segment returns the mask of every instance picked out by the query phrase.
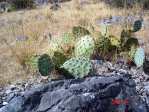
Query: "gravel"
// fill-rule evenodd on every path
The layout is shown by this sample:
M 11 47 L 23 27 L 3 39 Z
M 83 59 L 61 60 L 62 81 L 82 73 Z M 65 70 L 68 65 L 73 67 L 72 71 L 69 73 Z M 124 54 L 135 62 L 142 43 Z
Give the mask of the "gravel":
M 111 62 L 106 62 L 99 60 L 92 60 L 93 68 L 94 73 L 92 74 L 101 75 L 111 75 L 117 73 L 124 73 L 131 74 L 131 77 L 135 80 L 137 92 L 142 98 L 146 103 L 148 106 L 149 108 L 149 75 L 148 75 L 144 73 L 142 68 L 137 69 L 136 67 L 131 67 L 131 68 L 122 63 L 115 64 L 109 63 Z M 14 97 L 24 93 L 25 91 L 34 86 L 34 87 L 37 86 L 41 85 L 45 82 L 41 82 L 41 81 L 40 77 L 36 77 L 35 79 L 31 79 L 26 82 L 23 82 L 12 85 L 10 85 L 6 87 L 0 88 L 0 108 L 5 105 L 7 105 L 9 101 L 14 98 Z

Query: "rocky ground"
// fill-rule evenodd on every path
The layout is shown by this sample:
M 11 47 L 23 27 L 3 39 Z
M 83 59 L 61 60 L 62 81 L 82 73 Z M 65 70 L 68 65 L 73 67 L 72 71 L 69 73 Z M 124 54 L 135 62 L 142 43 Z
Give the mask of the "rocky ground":
M 126 74 L 130 75 L 135 82 L 136 84 L 136 89 L 137 93 L 136 94 L 140 96 L 145 104 L 147 109 L 149 109 L 149 75 L 148 75 L 144 73 L 142 68 L 137 69 L 136 67 L 132 67 L 126 66 L 126 64 L 120 62 L 116 64 L 113 64 L 109 62 L 104 62 L 100 60 L 93 60 L 94 71 L 93 75 L 109 77 L 108 76 L 118 75 L 117 76 L 120 74 Z M 31 77 L 30 80 L 18 83 L 12 85 L 12 84 L 6 87 L 0 87 L 0 112 L 1 112 L 1 108 L 5 107 L 6 106 L 17 97 L 18 98 L 17 96 L 22 96 L 20 95 L 27 93 L 25 92 L 29 90 L 32 88 L 38 88 L 38 87 L 46 85 L 44 82 L 43 83 L 38 75 Z M 109 24 L 114 23 L 121 23 L 124 18 L 125 17 L 113 16 L 112 19 L 106 19 L 98 21 L 97 20 L 97 24 L 101 24 L 101 23 L 105 22 Z M 21 20 L 21 17 L 24 12 L 20 11 L 20 17 L 19 15 L 18 20 L 16 19 L 13 21 L 7 20 L 9 21 L 5 21 L 6 19 L 1 17 L 0 20 L 0 26 L 4 27 L 5 26 L 8 24 L 12 23 L 16 23 Z M 149 24 L 148 20 L 145 20 L 144 24 L 144 28 L 148 30 L 149 27 L 148 22 Z M 53 83 L 50 78 L 49 80 L 49 83 Z M 65 86 L 62 86 L 58 87 L 62 89 Z M 139 110 L 136 112 L 146 112 L 144 111 L 139 111 Z M 58 86 L 54 86 L 55 89 Z M 95 111 L 90 111 L 93 112 L 97 112 Z M 131 18 L 134 19 L 134 18 L 135 17 Z M 147 41 L 146 41 L 147 43 L 149 42 Z M 66 82 L 68 81 L 66 80 L 65 80 Z M 42 111 L 43 112 L 41 109 L 40 112 Z M 69 97 L 71 98 L 70 95 Z M 25 111 L 28 112 L 30 111 Z M 52 112 L 54 111 L 49 111 Z M 99 82 L 98 84 L 100 84 Z M 42 94 L 44 94 L 43 92 Z M 98 80 L 98 77 L 97 78 Z
M 122 63 L 113 64 L 109 62 L 104 62 L 101 60 L 93 60 L 92 63 L 93 63 L 94 73 L 92 74 L 99 76 L 111 77 L 116 74 L 118 78 L 120 74 L 127 74 L 132 77 L 132 78 L 135 82 L 136 83 L 136 87 L 137 95 L 139 95 L 146 104 L 146 106 L 149 110 L 149 75 L 145 74 L 142 69 L 143 68 L 137 69 L 135 68 L 137 67 L 131 67 L 131 68 Z M 39 77 L 35 77 L 26 82 L 18 83 L 15 85 L 9 85 L 9 86 L 4 88 L 0 88 L 0 108 L 8 105 L 10 101 L 16 97 L 16 96 L 20 96 L 20 95 L 25 93 L 25 91 L 29 90 L 31 88 L 36 88 L 40 86 L 45 85 L 45 83 L 41 82 Z M 49 82 L 51 82 L 50 80 L 49 78 Z M 139 110 L 138 112 L 140 112 Z

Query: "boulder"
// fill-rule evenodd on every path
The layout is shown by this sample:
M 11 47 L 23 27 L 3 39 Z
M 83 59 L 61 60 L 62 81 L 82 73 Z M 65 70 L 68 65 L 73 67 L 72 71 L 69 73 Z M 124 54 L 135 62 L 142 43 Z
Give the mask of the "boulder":
M 123 73 L 116 74 L 116 73 L 110 76 L 97 76 L 87 77 L 83 79 L 70 79 L 66 80 L 52 81 L 48 83 L 34 87 L 33 87 L 9 101 L 7 105 L 0 108 L 0 112 L 114 112 L 118 111 L 125 112 L 125 111 L 130 112 L 147 112 L 146 104 L 143 101 L 137 94 L 136 89 L 136 85 L 129 74 L 121 74 Z

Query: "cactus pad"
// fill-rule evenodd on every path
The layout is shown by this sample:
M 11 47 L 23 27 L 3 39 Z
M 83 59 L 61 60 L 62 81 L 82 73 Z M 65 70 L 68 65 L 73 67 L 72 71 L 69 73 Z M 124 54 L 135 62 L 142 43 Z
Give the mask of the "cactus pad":
M 62 68 L 64 68 L 66 70 L 76 78 L 82 78 L 87 75 L 88 75 L 88 74 L 92 68 L 92 66 L 91 62 L 88 58 L 82 57 L 78 57 L 76 58 L 72 58 L 65 62 L 61 67 Z
M 121 46 L 125 46 L 124 45 L 129 38 L 131 38 L 131 34 L 132 35 L 130 30 L 123 30 L 121 33 L 121 37 L 120 42 L 121 40 Z
M 48 76 L 50 72 L 52 72 L 54 68 L 54 67 L 53 63 L 51 59 L 47 54 L 42 54 L 44 55 L 41 55 L 38 61 L 38 67 L 39 71 L 42 76 Z
M 62 37 L 61 42 L 63 44 L 71 44 L 75 41 L 75 37 L 74 39 L 73 34 L 69 33 L 64 33 Z
M 102 50 L 107 51 L 108 51 L 108 50 L 111 45 L 110 39 L 106 37 L 102 36 L 100 38 L 99 36 L 98 43 L 97 47 L 101 50 L 104 51 Z
M 78 26 L 74 26 L 72 30 L 72 32 L 75 38 L 78 38 L 86 35 L 90 35 L 90 32 L 86 29 L 84 27 Z
M 134 23 L 133 28 L 133 32 L 135 32 L 139 31 L 142 27 L 142 20 L 136 20 Z
M 77 57 L 82 56 L 86 57 L 90 57 L 93 53 L 95 46 L 95 44 L 93 38 L 89 36 L 85 36 L 83 37 L 76 43 L 75 48 L 75 56 Z
M 128 40 L 127 38 L 126 44 L 125 42 L 124 46 L 126 50 L 130 50 L 131 48 L 131 46 L 138 46 L 139 44 L 138 39 L 136 38 L 129 38 Z
M 114 46 L 119 47 L 120 45 L 120 40 L 114 36 L 110 36 L 110 41 L 112 46 Z
M 143 65 L 145 57 L 144 49 L 142 48 L 137 48 L 136 52 L 134 56 L 134 61 L 137 66 L 137 67 L 141 67 Z
M 54 54 L 52 58 L 54 64 L 56 69 L 57 69 L 66 61 L 66 57 L 63 53 L 59 52 L 54 52 Z

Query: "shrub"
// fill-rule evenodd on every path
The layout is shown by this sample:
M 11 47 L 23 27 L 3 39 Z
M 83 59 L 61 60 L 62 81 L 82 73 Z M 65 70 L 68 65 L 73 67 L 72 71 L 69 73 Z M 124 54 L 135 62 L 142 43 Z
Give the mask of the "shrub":
M 19 9 L 32 8 L 34 7 L 34 0 L 12 0 L 9 2 L 13 5 L 11 6 L 15 8 L 15 9 Z

